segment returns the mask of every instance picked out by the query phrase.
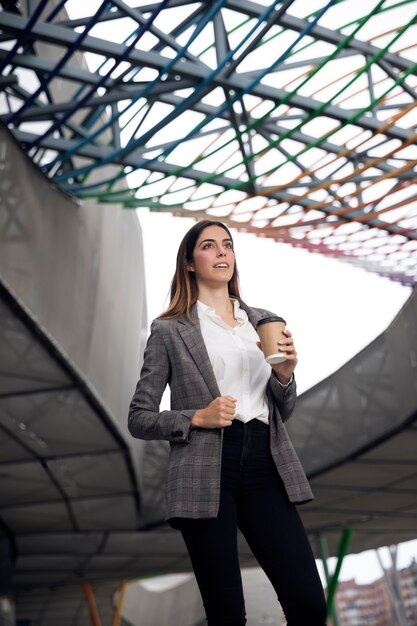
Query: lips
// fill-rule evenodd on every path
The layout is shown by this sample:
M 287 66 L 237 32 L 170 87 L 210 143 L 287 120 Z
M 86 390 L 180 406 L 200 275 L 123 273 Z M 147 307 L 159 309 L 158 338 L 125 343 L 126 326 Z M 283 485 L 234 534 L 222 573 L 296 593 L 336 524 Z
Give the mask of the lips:
M 226 263 L 219 263 L 215 265 L 214 264 L 214 268 L 221 268 L 225 269 L 229 268 L 229 265 Z

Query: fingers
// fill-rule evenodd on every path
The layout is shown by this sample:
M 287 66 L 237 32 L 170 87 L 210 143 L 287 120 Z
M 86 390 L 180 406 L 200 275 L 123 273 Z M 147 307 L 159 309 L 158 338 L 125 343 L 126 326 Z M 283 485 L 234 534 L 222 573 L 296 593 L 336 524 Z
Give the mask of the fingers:
M 217 398 L 217 414 L 220 421 L 220 426 L 230 426 L 234 419 L 237 400 L 231 396 L 228 395 Z
M 281 344 L 286 345 L 292 345 L 293 343 L 292 333 L 286 329 L 285 330 L 284 328 L 283 333 L 285 336 L 285 338 L 280 340 L 278 343 L 281 345 Z
M 236 400 L 230 396 L 224 396 L 220 399 L 226 401 L 222 405 L 219 414 L 220 418 L 229 421 L 231 424 L 235 417 L 236 409 Z
M 292 337 L 292 333 L 286 329 L 284 329 L 283 334 L 285 334 L 285 339 L 281 339 L 278 343 L 279 351 L 285 353 L 288 360 L 293 360 L 297 355 Z
M 231 396 L 220 396 L 211 401 L 209 405 L 203 409 L 197 410 L 192 419 L 192 423 L 194 427 L 207 428 L 222 428 L 231 425 L 235 417 L 237 400 Z
M 282 340 L 278 342 L 278 346 L 280 351 L 289 353 L 294 352 L 295 352 L 295 347 L 292 341 L 293 340 L 286 340 L 284 341 Z
M 220 413 L 227 415 L 225 416 L 234 415 L 237 401 L 231 396 L 223 396 L 219 398 L 219 407 Z
M 279 345 L 279 351 L 285 354 L 285 359 L 288 360 L 296 360 L 297 358 L 297 353 L 293 345 L 291 346 L 283 346 Z
M 221 412 L 220 417 L 222 421 L 222 426 L 225 427 L 231 426 L 233 422 L 235 416 L 235 412 L 237 400 L 231 396 L 227 395 L 220 399 L 225 401 L 225 406 Z

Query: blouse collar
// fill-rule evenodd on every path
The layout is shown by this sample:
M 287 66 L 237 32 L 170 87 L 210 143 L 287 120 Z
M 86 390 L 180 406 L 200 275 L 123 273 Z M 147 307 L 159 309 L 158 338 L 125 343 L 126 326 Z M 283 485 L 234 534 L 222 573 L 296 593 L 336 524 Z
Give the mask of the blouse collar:
M 214 308 L 207 305 L 199 300 L 197 300 L 197 309 L 199 320 L 203 317 L 207 317 L 218 323 L 221 321 L 223 326 L 224 323 L 220 316 L 216 312 Z M 235 298 L 230 298 L 233 304 L 234 310 L 234 316 L 237 321 L 240 325 L 244 324 L 248 318 L 247 314 L 241 307 L 239 301 Z

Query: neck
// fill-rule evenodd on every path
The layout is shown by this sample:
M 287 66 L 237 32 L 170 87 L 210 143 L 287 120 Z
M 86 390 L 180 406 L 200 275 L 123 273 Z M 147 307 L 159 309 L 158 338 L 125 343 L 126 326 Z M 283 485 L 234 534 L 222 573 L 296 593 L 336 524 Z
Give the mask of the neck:
M 233 310 L 233 305 L 231 303 L 227 285 L 222 285 L 213 289 L 203 285 L 204 286 L 199 286 L 198 299 L 199 300 L 208 306 L 214 308 L 219 315 L 229 313 Z

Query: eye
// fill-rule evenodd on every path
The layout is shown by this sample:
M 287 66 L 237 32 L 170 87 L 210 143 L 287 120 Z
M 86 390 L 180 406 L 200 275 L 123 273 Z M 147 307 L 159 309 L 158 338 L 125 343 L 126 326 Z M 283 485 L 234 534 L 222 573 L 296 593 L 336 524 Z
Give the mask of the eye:
M 225 247 L 229 249 L 233 249 L 232 243 L 231 242 L 227 242 L 225 245 Z
M 209 243 L 211 242 L 204 244 L 203 246 L 203 250 L 209 248 L 209 247 L 213 247 L 213 243 Z

